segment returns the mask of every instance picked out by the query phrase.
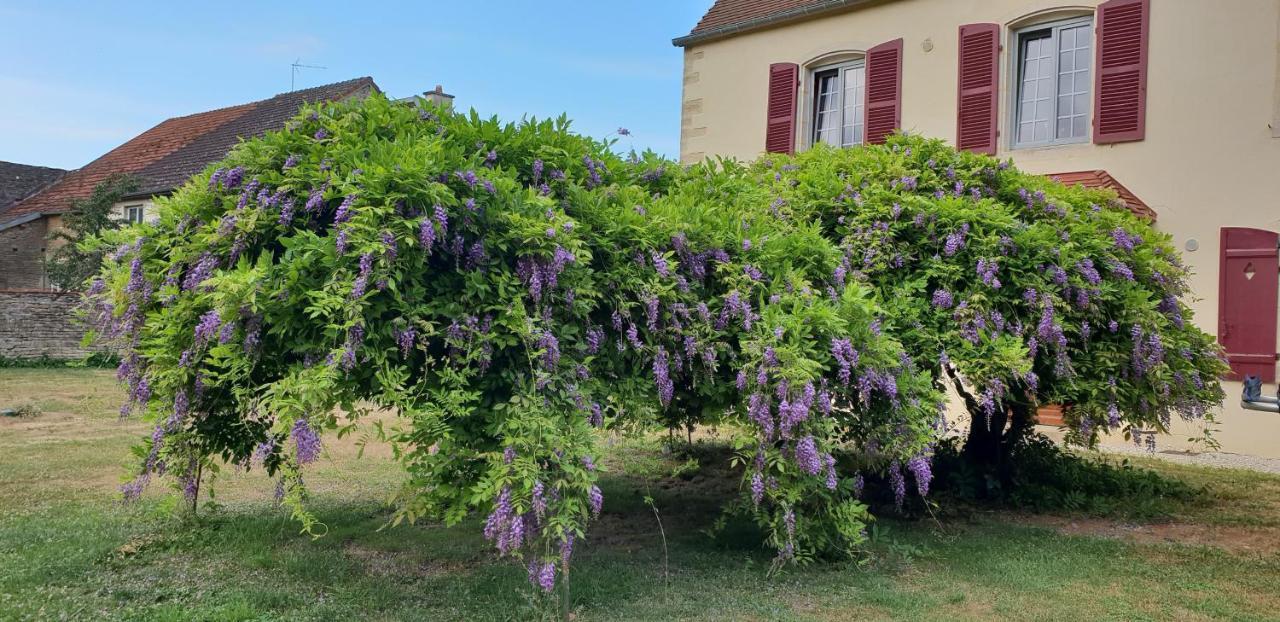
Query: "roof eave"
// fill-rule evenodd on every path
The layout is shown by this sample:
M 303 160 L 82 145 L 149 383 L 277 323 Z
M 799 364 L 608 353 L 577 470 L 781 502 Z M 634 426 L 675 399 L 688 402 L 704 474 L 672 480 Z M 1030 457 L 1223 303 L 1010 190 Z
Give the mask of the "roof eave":
M 0 222 L 0 231 L 4 231 L 8 229 L 41 219 L 46 215 L 44 212 L 31 212 L 8 221 Z
M 729 37 L 735 35 L 819 16 L 826 14 L 875 2 L 880 0 L 833 0 L 825 4 L 804 6 L 763 17 L 745 20 L 674 38 L 671 43 L 678 48 Z

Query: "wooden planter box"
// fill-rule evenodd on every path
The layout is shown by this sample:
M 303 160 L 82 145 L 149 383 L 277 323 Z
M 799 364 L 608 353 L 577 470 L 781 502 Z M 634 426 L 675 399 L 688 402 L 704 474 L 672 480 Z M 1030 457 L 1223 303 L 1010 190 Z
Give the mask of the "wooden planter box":
M 1039 407 L 1036 412 L 1036 423 L 1039 425 L 1058 426 L 1060 427 L 1064 425 L 1063 420 L 1063 405 L 1059 404 L 1047 404 Z

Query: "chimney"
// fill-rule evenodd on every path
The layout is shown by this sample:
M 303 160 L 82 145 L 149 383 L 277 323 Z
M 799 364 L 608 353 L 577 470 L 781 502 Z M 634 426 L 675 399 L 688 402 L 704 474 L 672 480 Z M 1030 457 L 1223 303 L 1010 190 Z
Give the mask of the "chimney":
M 425 92 L 423 96 L 426 100 L 434 104 L 446 107 L 451 107 L 454 99 L 454 95 L 448 94 L 443 91 L 442 85 L 437 84 L 434 90 Z

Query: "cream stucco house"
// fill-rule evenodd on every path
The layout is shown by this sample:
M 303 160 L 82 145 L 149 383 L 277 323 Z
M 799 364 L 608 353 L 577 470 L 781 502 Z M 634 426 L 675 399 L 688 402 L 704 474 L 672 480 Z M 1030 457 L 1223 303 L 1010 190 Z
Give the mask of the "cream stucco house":
M 1064 182 L 1114 187 L 1131 208 L 1152 216 L 1158 228 L 1172 235 L 1194 271 L 1196 322 L 1223 341 L 1235 374 L 1258 373 L 1275 389 L 1280 177 L 1280 0 L 1120 0 L 1072 2 L 1057 0 L 717 0 L 692 32 L 673 41 L 685 51 L 680 156 L 686 163 L 712 156 L 755 157 L 764 152 L 802 150 L 819 141 L 845 145 L 875 142 L 896 128 L 948 140 L 964 148 L 1008 158 L 1024 170 L 1060 176 Z M 1280 415 L 1245 411 L 1236 404 L 1241 385 L 1229 380 L 1218 435 L 1224 450 L 1280 457 Z M 1176 435 L 1163 448 L 1179 447 Z

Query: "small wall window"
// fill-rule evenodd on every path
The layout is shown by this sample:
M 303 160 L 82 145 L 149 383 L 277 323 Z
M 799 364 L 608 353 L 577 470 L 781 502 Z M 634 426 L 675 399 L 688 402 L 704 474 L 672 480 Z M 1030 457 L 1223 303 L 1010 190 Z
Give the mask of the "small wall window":
M 145 210 L 143 205 L 133 205 L 129 206 L 124 206 L 124 212 L 125 220 L 131 224 L 137 224 L 142 223 L 145 215 Z
M 812 125 L 810 140 L 812 145 L 820 142 L 842 147 L 860 144 L 864 141 L 865 115 L 865 64 L 861 59 L 853 62 L 819 68 L 813 72 Z
M 1086 17 L 1027 27 L 1016 32 L 1016 85 L 1013 147 L 1025 147 L 1087 141 L 1090 119 L 1092 76 L 1092 18 Z

